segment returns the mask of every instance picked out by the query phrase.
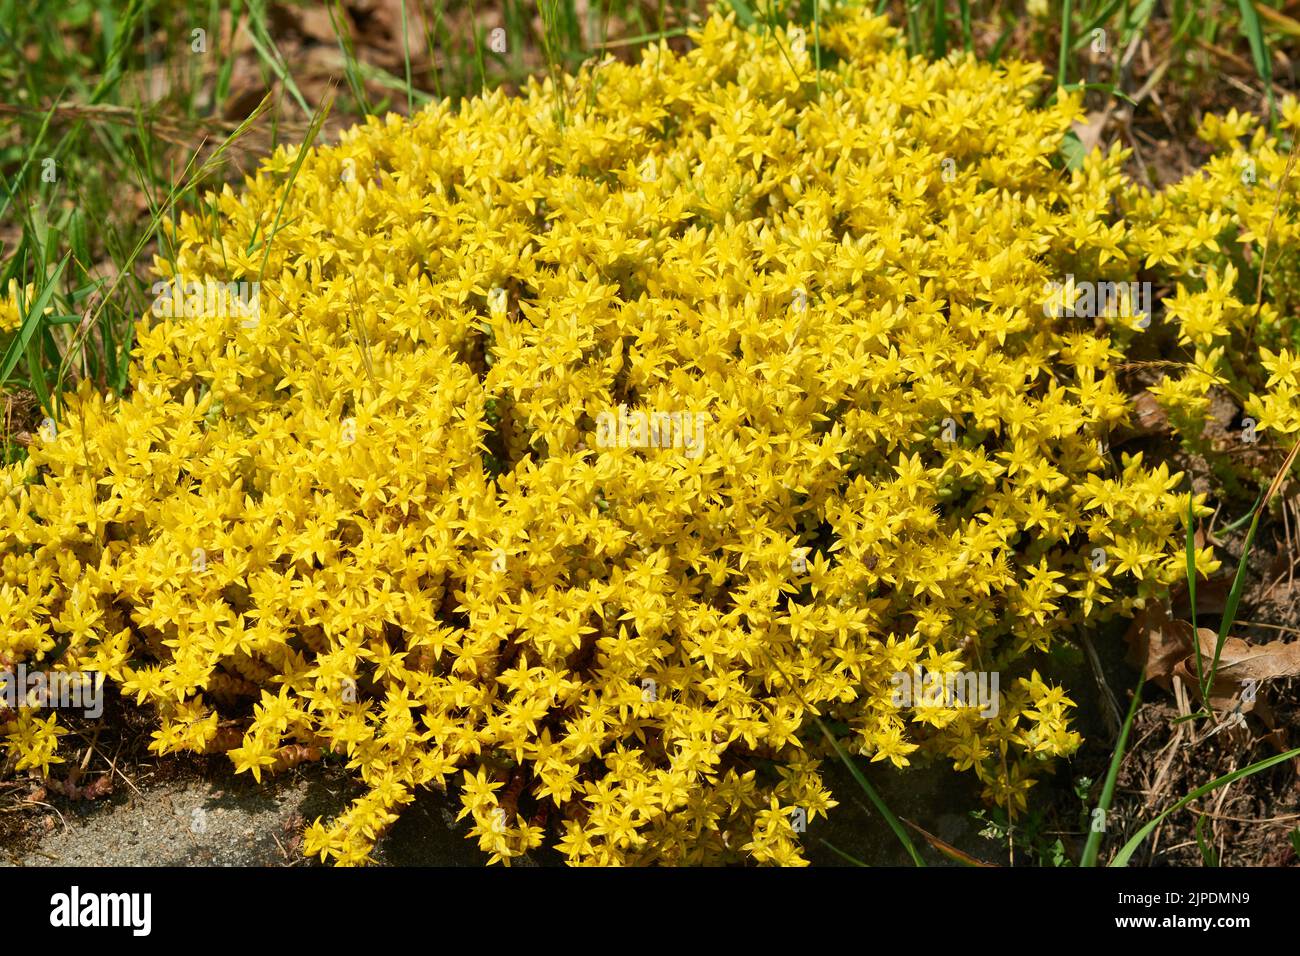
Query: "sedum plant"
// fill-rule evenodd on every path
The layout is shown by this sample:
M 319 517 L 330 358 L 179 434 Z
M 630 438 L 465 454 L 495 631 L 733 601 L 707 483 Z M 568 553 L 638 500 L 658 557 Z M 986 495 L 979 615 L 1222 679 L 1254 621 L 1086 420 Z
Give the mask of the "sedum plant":
M 1241 454 L 1262 437 L 1284 442 L 1300 428 L 1300 330 L 1293 316 L 1300 299 L 1300 228 L 1293 142 L 1300 119 L 1300 105 L 1290 96 L 1281 105 L 1280 134 L 1269 134 L 1250 114 L 1206 115 L 1198 133 L 1215 151 L 1202 170 L 1156 193 L 1132 183 L 1120 193 L 1124 211 L 1131 225 L 1128 248 L 1156 278 L 1174 290 L 1166 301 L 1166 320 L 1181 355 L 1150 389 L 1189 449 L 1206 454 L 1227 483 L 1244 477 L 1267 485 L 1272 471 L 1261 471 L 1259 457 Z M 1205 432 L 1212 415 L 1212 396 L 1216 388 L 1232 399 L 1241 419 L 1221 424 L 1219 436 Z
M 823 24 L 823 71 L 797 33 L 754 34 L 714 16 L 683 55 L 652 45 L 637 65 L 598 62 L 567 78 L 367 122 L 328 147 L 279 150 L 237 192 L 227 187 L 171 227 L 176 255 L 158 262 L 160 308 L 142 319 L 128 396 L 109 398 L 83 384 L 25 460 L 0 474 L 0 664 L 103 672 L 124 696 L 156 713 L 155 751 L 221 752 L 254 777 L 309 759 L 341 759 L 366 787 L 339 818 L 309 825 L 306 851 L 339 864 L 359 864 L 421 786 L 458 792 L 474 839 L 497 862 L 548 843 L 574 864 L 804 863 L 797 820 L 822 817 L 835 802 L 823 781 L 815 718 L 824 718 L 852 751 L 897 768 L 935 759 L 978 775 L 987 799 L 1017 814 L 1036 779 L 1079 745 L 1064 690 L 1039 676 L 1038 660 L 1076 628 L 1134 612 L 1182 573 L 1180 476 L 1137 455 L 1110 456 L 1104 442 L 1128 415 L 1114 367 L 1145 331 L 1133 316 L 1045 310 L 1045 288 L 1067 276 L 1132 281 L 1154 238 L 1117 215 L 1123 153 L 1092 153 L 1076 171 L 1061 170 L 1056 151 L 1081 106 L 1075 93 L 1039 109 L 1040 66 L 907 58 L 884 19 L 846 9 Z M 943 678 L 973 672 L 1002 675 L 991 706 L 898 700 L 896 675 L 923 670 Z M 59 762 L 57 714 L 24 709 L 0 715 L 11 762 L 42 771 Z M 253 304 L 188 290 L 242 283 L 257 290 Z

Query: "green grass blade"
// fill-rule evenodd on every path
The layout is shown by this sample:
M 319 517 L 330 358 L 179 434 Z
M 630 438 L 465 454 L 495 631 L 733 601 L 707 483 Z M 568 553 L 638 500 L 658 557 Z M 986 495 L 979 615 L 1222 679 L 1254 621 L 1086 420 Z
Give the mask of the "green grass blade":
M 1140 829 L 1117 854 L 1110 864 L 1111 867 L 1126 867 L 1136 851 L 1165 818 L 1200 797 L 1230 783 L 1270 768 L 1278 764 L 1300 756 L 1300 748 L 1296 748 L 1260 761 L 1222 776 L 1196 789 L 1161 813 Z
M 1203 657 L 1199 641 L 1195 635 L 1199 634 L 1197 622 L 1196 601 L 1196 563 L 1193 528 L 1194 524 L 1194 495 L 1189 490 L 1187 520 L 1185 540 L 1186 567 L 1193 638 L 1193 646 L 1195 650 L 1198 686 L 1204 689 Z
M 347 24 L 346 14 L 338 0 L 326 6 L 335 37 L 344 61 L 344 73 L 357 107 L 364 117 L 372 114 L 373 110 L 366 94 L 354 48 L 350 30 Z
M 1104 93 L 1109 98 L 1114 98 L 1133 106 L 1138 105 L 1131 97 L 1113 83 L 1099 83 L 1082 82 L 1064 84 L 1062 88 L 1067 91 L 1082 90 L 1086 92 L 1097 91 Z
M 1080 867 L 1095 867 L 1102 839 L 1104 835 L 1104 822 L 1113 801 L 1114 792 L 1119 770 L 1126 750 L 1128 739 L 1141 697 L 1141 693 L 1145 678 L 1145 670 L 1139 676 L 1126 719 L 1121 729 L 1109 766 L 1098 805 L 1102 815 L 1103 829 L 1099 830 L 1091 827 L 1080 862 Z
M 1015 30 L 1014 23 L 1004 28 L 987 55 L 986 62 L 995 63 L 1000 59 L 1002 52 L 1011 38 Z
M 1238 606 L 1244 589 L 1247 570 L 1248 558 L 1252 549 L 1263 505 L 1255 513 L 1249 526 L 1238 565 L 1226 603 L 1216 642 L 1215 650 L 1209 672 L 1201 686 L 1202 700 L 1206 709 L 1210 709 L 1210 692 L 1216 677 L 1222 651 L 1234 623 Z M 1199 646 L 1199 639 L 1194 632 L 1192 641 Z
M 605 42 L 602 47 L 606 49 L 613 49 L 661 41 L 659 40 L 685 35 L 691 31 L 689 27 L 680 27 L 657 32 L 636 35 Z
M 1133 11 L 1126 24 L 1125 31 L 1121 38 L 1120 46 L 1127 46 L 1135 34 L 1144 31 L 1155 9 L 1156 0 L 1142 0 Z
M 108 303 L 112 301 L 119 287 L 132 272 L 135 263 L 150 237 L 157 233 L 161 220 L 174 206 L 180 196 L 193 190 L 202 179 L 222 164 L 225 155 L 233 143 L 243 136 L 269 107 L 272 94 L 268 93 L 250 115 L 231 133 L 222 142 L 191 177 L 190 172 L 198 157 L 198 150 L 191 157 L 180 179 L 170 188 L 165 203 L 153 212 L 147 229 L 139 235 L 130 251 L 125 255 L 111 286 L 103 296 L 90 320 L 79 328 L 79 332 L 69 345 L 59 369 L 56 388 L 61 390 L 63 381 L 71 362 L 75 359 L 87 332 L 95 326 Z M 131 347 L 132 330 L 130 325 L 122 345 L 123 355 L 128 355 Z M 127 366 L 123 364 L 120 371 L 122 382 L 119 392 L 124 388 Z
M 1079 39 L 1074 42 L 1073 49 L 1078 51 L 1091 42 L 1093 31 L 1104 25 L 1113 15 L 1125 0 L 1111 0 L 1108 4 L 1104 7 L 1084 25 L 1079 35 Z
M 880 813 L 905 849 L 916 866 L 922 867 L 926 865 L 911 840 L 902 824 L 889 808 L 842 747 L 826 725 L 819 717 L 815 719 L 822 733 L 855 780 Z
M 829 842 L 823 838 L 819 841 L 838 856 L 854 866 L 867 868 L 868 864 L 845 852 L 840 850 Z
M 1252 0 L 1238 0 L 1241 23 L 1241 30 L 1246 36 L 1250 46 L 1253 62 L 1265 89 L 1270 108 L 1270 116 L 1275 110 L 1275 105 L 1273 92 L 1271 56 L 1258 14 Z
M 1057 87 L 1064 87 L 1068 81 L 1067 66 L 1071 48 L 1071 34 L 1072 0 L 1063 0 L 1061 18 L 1061 36 L 1059 54 Z
M 1221 652 L 1233 623 L 1244 587 L 1248 559 L 1263 510 L 1280 490 L 1290 472 L 1300 450 L 1300 441 L 1296 441 L 1271 481 L 1254 513 L 1243 547 L 1238 566 L 1225 608 L 1210 673 L 1202 690 L 1207 712 L 1213 713 L 1209 704 L 1209 692 L 1213 687 Z M 1194 642 L 1198 638 L 1193 634 Z
M 100 80 L 90 94 L 88 100 L 91 105 L 98 104 L 114 89 L 124 72 L 123 63 L 129 51 L 133 38 L 135 21 L 139 18 L 144 9 L 144 4 L 138 0 L 131 0 L 116 27 Z
M 333 95 L 332 91 L 327 93 L 324 101 L 313 117 L 292 168 L 269 232 L 266 237 L 258 277 L 259 281 L 264 278 L 266 266 L 270 253 L 272 243 L 277 233 L 282 215 L 288 199 L 300 170 L 322 127 L 332 107 Z
M 400 0 L 401 14 L 401 30 L 403 49 L 404 77 L 407 97 L 408 116 L 414 114 L 412 75 L 410 57 L 410 49 L 408 19 L 406 5 L 406 0 Z
M 933 18 L 932 55 L 934 59 L 941 59 L 947 54 L 948 40 L 946 17 L 945 0 L 934 0 L 933 7 Z
M 1217 854 L 1211 844 L 1206 840 L 1203 832 L 1206 819 L 1206 815 L 1199 815 L 1195 827 L 1195 836 L 1204 865 L 1208 867 L 1215 867 L 1219 865 Z
M 58 282 L 70 256 L 69 252 L 61 260 L 55 271 L 33 302 L 27 304 L 28 308 L 22 319 L 19 331 L 6 350 L 3 360 L 0 364 L 0 386 L 6 384 L 21 356 L 26 353 L 29 344 L 40 325 L 44 311 L 53 296 Z
M 3 192 L 3 202 L 0 202 L 0 218 L 4 217 L 10 207 L 13 197 L 18 191 L 20 185 L 35 158 L 57 108 L 58 102 L 66 91 L 66 86 L 59 94 L 55 102 L 45 114 L 41 125 L 36 136 L 28 148 L 23 162 L 12 181 L 13 189 L 2 188 L 4 179 L 0 178 L 0 192 Z
M 236 57 L 233 52 L 234 48 L 234 40 L 243 11 L 243 0 L 234 0 L 231 9 L 229 34 L 222 48 L 222 59 L 217 75 L 216 91 L 214 95 L 214 103 L 218 105 L 224 104 L 229 94 Z
M 1237 610 L 1244 587 L 1247 562 L 1263 510 L 1282 487 L 1300 451 L 1300 441 L 1296 441 L 1277 471 L 1254 511 L 1232 586 L 1226 604 L 1217 640 L 1213 663 L 1205 684 L 1201 688 L 1207 712 L 1212 713 L 1209 703 L 1209 692 L 1213 686 L 1222 649 L 1235 619 Z M 1192 639 L 1198 640 L 1195 634 Z
M 267 28 L 264 0 L 255 0 L 249 4 L 248 35 L 258 55 L 283 85 L 306 115 L 311 115 L 312 111 L 284 64 L 283 59 Z
M 46 367 L 41 355 L 42 347 L 46 348 L 47 353 L 53 350 L 57 364 L 57 352 L 50 337 L 49 324 L 44 320 L 43 309 L 35 315 L 36 335 L 27 340 L 24 351 L 27 359 L 28 382 L 37 396 L 41 408 L 51 415 L 55 414 L 54 404 L 51 400 L 51 391 L 46 378 Z
M 736 13 L 737 19 L 744 27 L 749 28 L 753 26 L 756 19 L 752 9 L 745 0 L 727 0 L 731 8 Z
M 1259 497 L 1249 510 L 1237 519 L 1219 529 L 1215 534 L 1220 535 L 1234 531 L 1241 527 L 1245 526 L 1253 517 L 1255 512 L 1263 501 L 1263 491 Z
M 821 0 L 814 0 L 813 7 L 814 47 L 814 63 L 817 79 L 817 89 L 820 96 L 822 90 L 821 83 L 822 66 L 821 47 Z

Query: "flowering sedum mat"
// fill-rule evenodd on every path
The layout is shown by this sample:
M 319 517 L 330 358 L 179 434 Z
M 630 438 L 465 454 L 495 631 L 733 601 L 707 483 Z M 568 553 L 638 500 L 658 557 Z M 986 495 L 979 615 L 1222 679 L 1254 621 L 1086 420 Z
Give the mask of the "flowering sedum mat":
M 1163 268 L 1199 295 L 1223 222 L 1197 228 L 1194 195 L 1165 201 L 1125 182 L 1118 149 L 1064 171 L 1057 150 L 1081 103 L 1067 93 L 1044 109 L 1038 64 L 908 60 L 884 20 L 848 10 L 824 23 L 821 75 L 799 36 L 748 33 L 720 16 L 703 25 L 686 55 L 652 46 L 635 67 L 604 61 L 562 81 L 369 121 L 327 148 L 279 150 L 238 193 L 228 187 L 174 225 L 175 258 L 156 264 L 171 307 L 142 318 L 129 395 L 117 401 L 83 385 L 22 462 L 0 473 L 0 664 L 103 672 L 122 694 L 157 714 L 156 751 L 222 752 L 255 777 L 311 758 L 344 760 L 367 790 L 340 818 L 310 824 L 306 852 L 344 864 L 361 863 L 419 786 L 458 792 L 474 837 L 495 862 L 549 843 L 575 864 L 803 863 L 799 825 L 835 805 L 820 776 L 819 716 L 853 753 L 896 767 L 935 758 L 978 775 L 987 799 L 1019 813 L 1036 778 L 1079 745 L 1063 690 L 1039 676 L 1042 654 L 1079 628 L 1139 608 L 1183 572 L 1181 475 L 1104 444 L 1128 414 L 1115 369 L 1128 347 L 1165 323 L 1111 309 L 1084 316 L 1044 308 L 1045 287 L 1068 276 L 1120 284 Z M 22 708 L 1 713 L 8 753 L 19 770 L 58 763 L 59 715 Z M 992 706 L 899 699 L 897 676 L 1000 675 Z M 186 284 L 260 282 L 255 307 L 224 308 L 220 295 L 185 303 Z M 1204 391 L 1170 384 L 1164 397 L 1176 404 Z M 1259 179 L 1281 173 L 1275 143 Z M 1183 334 L 1205 335 L 1180 303 Z

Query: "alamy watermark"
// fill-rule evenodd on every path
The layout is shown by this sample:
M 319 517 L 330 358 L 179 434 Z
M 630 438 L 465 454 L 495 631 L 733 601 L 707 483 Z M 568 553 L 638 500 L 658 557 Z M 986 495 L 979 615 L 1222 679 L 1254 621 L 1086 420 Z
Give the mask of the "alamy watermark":
M 969 671 L 950 673 L 927 672 L 918 667 L 909 672 L 899 671 L 890 676 L 893 687 L 892 703 L 899 707 L 962 707 L 977 708 L 981 716 L 988 718 L 995 717 L 999 710 L 999 672 Z
M 81 891 L 78 885 L 72 885 L 70 891 L 53 894 L 50 899 L 51 912 L 49 918 L 50 925 L 56 928 L 101 927 L 114 927 L 129 928 L 136 937 L 148 936 L 151 931 L 152 894 L 148 892 L 93 893 Z
M 80 709 L 87 718 L 97 718 L 103 714 L 103 693 L 104 675 L 98 672 L 30 671 L 20 662 L 16 670 L 0 672 L 0 706 L 10 710 L 22 708 L 45 708 Z
M 1043 310 L 1046 317 L 1057 318 L 1062 316 L 1081 317 L 1115 317 L 1136 319 L 1135 326 L 1142 329 L 1149 327 L 1151 315 L 1151 282 L 1076 281 L 1074 274 L 1068 274 L 1063 281 L 1051 281 L 1045 284 Z
M 208 279 L 201 281 L 183 281 L 176 276 L 171 282 L 155 282 L 151 290 L 155 297 L 151 309 L 153 315 L 163 318 L 201 317 L 206 318 L 239 318 L 244 328 L 256 328 L 260 319 L 260 281 L 243 281 L 223 283 Z
M 597 415 L 595 441 L 599 448 L 682 448 L 689 459 L 699 458 L 705 450 L 705 426 L 712 419 L 708 412 L 628 411 L 626 405 L 620 404 L 617 413 L 609 409 Z

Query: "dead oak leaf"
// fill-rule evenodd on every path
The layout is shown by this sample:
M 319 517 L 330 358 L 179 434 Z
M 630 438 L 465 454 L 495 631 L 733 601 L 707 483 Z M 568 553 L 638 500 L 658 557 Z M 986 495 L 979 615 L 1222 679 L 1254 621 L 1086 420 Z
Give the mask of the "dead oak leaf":
M 1125 638 L 1129 648 L 1127 659 L 1134 666 L 1145 670 L 1146 679 L 1153 681 L 1167 691 L 1171 691 L 1171 678 L 1178 663 L 1187 657 L 1191 650 L 1191 625 L 1185 621 L 1171 618 L 1167 605 L 1153 602 L 1133 619 Z

